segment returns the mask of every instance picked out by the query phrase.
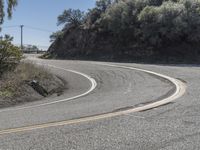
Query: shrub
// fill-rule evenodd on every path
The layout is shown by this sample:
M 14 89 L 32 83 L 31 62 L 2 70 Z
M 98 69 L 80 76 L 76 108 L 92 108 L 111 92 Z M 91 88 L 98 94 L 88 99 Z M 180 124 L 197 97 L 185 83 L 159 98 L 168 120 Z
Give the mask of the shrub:
M 138 25 L 137 22 L 137 11 L 135 8 L 135 4 L 133 1 L 129 0 L 130 1 L 120 1 L 116 3 L 113 3 L 112 7 L 109 7 L 101 17 L 101 21 L 100 23 L 103 30 L 104 31 L 111 33 L 117 41 L 124 44 L 128 42 L 129 42 L 134 39 L 136 30 L 137 30 Z
M 57 25 L 65 24 L 65 28 L 66 28 L 70 25 L 78 26 L 78 25 L 82 24 L 82 23 L 84 19 L 84 12 L 83 12 L 78 9 L 76 10 L 70 9 L 66 10 L 65 9 L 61 15 L 59 15 L 57 21 L 58 19 Z
M 55 31 L 57 32 L 53 32 L 50 36 L 50 42 L 54 42 L 56 39 L 60 37 L 61 39 L 63 35 L 63 32 L 65 31 Z
M 142 34 L 141 40 L 146 41 L 148 44 L 159 47 L 163 45 L 163 44 L 176 42 L 181 40 L 181 36 L 182 36 L 185 25 L 182 19 L 182 14 L 184 10 L 184 6 L 182 4 L 171 2 L 173 1 L 167 1 L 169 2 L 165 2 L 160 6 L 147 6 L 142 10 L 138 16 L 138 20 L 140 21 Z
M 2 73 L 8 70 L 13 69 L 20 60 L 22 56 L 21 50 L 17 47 L 13 45 L 9 39 L 5 38 L 4 38 L 0 40 L 0 73 L 2 76 Z
M 187 41 L 193 43 L 199 43 L 200 39 L 200 0 L 180 0 L 180 2 L 185 8 L 183 12 L 182 19 L 186 25 L 183 32 L 186 36 L 187 34 Z

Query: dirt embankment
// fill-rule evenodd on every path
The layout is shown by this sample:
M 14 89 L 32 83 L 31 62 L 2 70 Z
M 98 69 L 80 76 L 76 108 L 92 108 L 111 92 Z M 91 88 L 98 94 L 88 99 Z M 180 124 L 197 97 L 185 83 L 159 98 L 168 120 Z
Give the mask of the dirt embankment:
M 61 95 L 63 91 L 67 89 L 67 84 L 65 81 L 58 77 L 49 73 L 49 71 L 43 68 L 35 66 L 34 64 L 26 63 L 20 63 L 16 68 L 14 71 L 5 73 L 1 78 L 0 81 L 0 108 L 12 106 L 21 104 L 33 101 L 41 100 L 45 97 L 51 96 L 54 94 L 58 95 L 57 96 Z

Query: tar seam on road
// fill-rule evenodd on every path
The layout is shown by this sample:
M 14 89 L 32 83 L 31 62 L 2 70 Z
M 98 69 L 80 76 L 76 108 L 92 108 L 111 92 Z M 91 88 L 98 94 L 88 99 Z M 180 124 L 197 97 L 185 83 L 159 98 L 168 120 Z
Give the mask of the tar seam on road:
M 102 114 L 94 116 L 85 117 L 77 119 L 62 121 L 47 123 L 37 125 L 33 125 L 24 127 L 20 127 L 11 129 L 0 130 L 0 135 L 8 134 L 13 133 L 28 131 L 32 131 L 33 130 L 46 128 L 53 127 L 68 125 L 73 124 L 81 123 L 85 122 L 98 120 L 127 114 L 146 110 L 161 106 L 171 102 L 180 97 L 185 93 L 186 89 L 186 85 L 182 82 L 181 81 L 170 77 L 165 75 L 150 71 L 137 68 L 124 66 L 112 64 L 98 63 L 95 64 L 100 65 L 113 67 L 122 68 L 131 70 L 135 70 L 151 74 L 155 76 L 158 76 L 162 78 L 166 79 L 175 85 L 176 89 L 174 93 L 170 96 L 166 98 L 160 100 L 147 105 L 135 108 L 127 109 L 129 110 L 124 110 L 116 112 L 106 113 L 108 114 Z M 50 66 L 60 69 L 66 70 L 68 69 L 61 68 L 54 66 Z M 71 70 L 71 71 L 76 72 L 76 71 Z

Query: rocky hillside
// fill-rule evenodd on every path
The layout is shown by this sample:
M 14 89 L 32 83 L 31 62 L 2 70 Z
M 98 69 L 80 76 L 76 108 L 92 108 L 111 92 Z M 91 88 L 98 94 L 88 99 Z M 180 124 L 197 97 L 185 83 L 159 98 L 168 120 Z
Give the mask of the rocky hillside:
M 130 60 L 133 58 L 144 58 L 151 56 L 151 52 L 150 54 L 149 51 L 138 47 L 134 47 L 134 45 L 120 45 L 122 44 L 116 42 L 116 38 L 115 40 L 111 35 L 103 33 L 99 33 L 79 28 L 71 28 L 71 29 L 65 32 L 63 37 L 61 38 L 56 39 L 56 41 L 52 43 L 47 53 L 51 55 L 51 57 L 65 59 L 77 59 L 102 60 L 106 61 L 119 60 L 126 60 L 126 59 Z
M 52 57 L 72 59 L 114 60 L 130 61 L 171 62 L 186 62 L 195 63 L 200 62 L 200 11 L 199 13 L 200 5 L 200 0 L 147 0 L 143 1 L 133 0 L 98 0 L 95 9 L 88 10 L 90 11 L 82 17 L 83 13 L 78 10 L 65 10 L 58 18 L 58 23 L 66 25 L 59 36 L 58 35 L 48 51 L 48 52 Z

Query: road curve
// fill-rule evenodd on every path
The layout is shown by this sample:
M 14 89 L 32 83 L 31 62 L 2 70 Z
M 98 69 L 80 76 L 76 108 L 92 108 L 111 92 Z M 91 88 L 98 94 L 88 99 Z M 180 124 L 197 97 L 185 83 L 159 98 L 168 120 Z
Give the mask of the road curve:
M 135 70 L 151 74 L 169 81 L 170 82 L 175 86 L 174 92 L 168 97 L 158 100 L 155 102 L 142 106 L 134 108 L 129 108 L 126 110 L 120 110 L 116 112 L 113 112 L 101 114 L 94 115 L 96 114 L 91 114 L 90 116 L 78 118 L 79 119 L 74 119 L 70 120 L 46 123 L 41 124 L 37 125 L 32 125 L 28 126 L 2 130 L 0 131 L 0 135 L 6 134 L 33 130 L 44 128 L 59 126 L 72 124 L 84 122 L 97 120 L 99 119 L 103 119 L 120 115 L 136 112 L 148 110 L 157 107 L 167 104 L 178 98 L 182 96 L 185 92 L 186 87 L 184 83 L 179 80 L 172 78 L 168 76 L 153 72 L 142 69 L 117 65 L 102 63 L 95 63 L 98 65 L 121 68 L 132 70 Z M 89 76 L 85 74 L 75 71 L 58 67 L 51 65 L 46 65 L 49 67 L 54 68 L 81 75 L 87 79 L 91 82 L 91 87 L 89 90 L 82 94 L 65 99 L 58 100 L 51 102 L 45 102 L 41 104 L 24 107 L 22 107 L 11 109 L 13 108 L 0 111 L 1 114 L 1 112 L 10 111 L 14 111 L 27 109 L 40 107 L 68 101 L 76 99 L 85 96 L 91 92 L 96 88 L 97 84 L 95 80 Z M 42 64 L 36 63 L 40 66 Z
M 81 94 L 66 98 L 52 101 L 50 102 L 45 102 L 38 104 L 32 104 L 29 106 L 23 106 L 15 108 L 11 108 L 5 109 L 0 110 L 0 113 L 4 112 L 21 110 L 27 109 L 40 107 L 43 106 L 50 105 L 54 104 L 68 101 L 80 98 L 87 95 L 91 92 L 96 88 L 97 84 L 95 80 L 89 76 L 83 73 L 76 71 L 63 68 L 58 67 L 51 65 L 47 65 L 45 66 L 57 69 L 62 70 L 75 74 L 85 77 L 91 84 L 91 86 L 88 90 Z M 36 63 L 37 65 L 41 65 L 40 63 Z
M 3 136 L 9 133 L 24 132 L 24 131 L 35 132 L 31 130 L 67 125 L 103 119 L 147 110 L 169 103 L 183 95 L 185 91 L 185 84 L 179 80 L 154 72 L 128 66 L 104 63 L 63 61 L 48 61 L 31 58 L 32 60 L 44 65 L 48 64 L 50 71 L 59 75 L 69 81 L 72 86 L 70 93 L 66 93 L 64 96 L 72 94 L 72 98 L 59 99 L 63 97 L 54 97 L 51 99 L 47 99 L 40 102 L 36 102 L 13 108 L 2 110 L 0 116 L 1 121 L 0 128 L 0 135 Z M 72 72 L 78 75 L 76 78 L 73 74 L 73 77 L 77 79 L 72 79 Z M 79 79 L 82 76 L 87 79 Z

